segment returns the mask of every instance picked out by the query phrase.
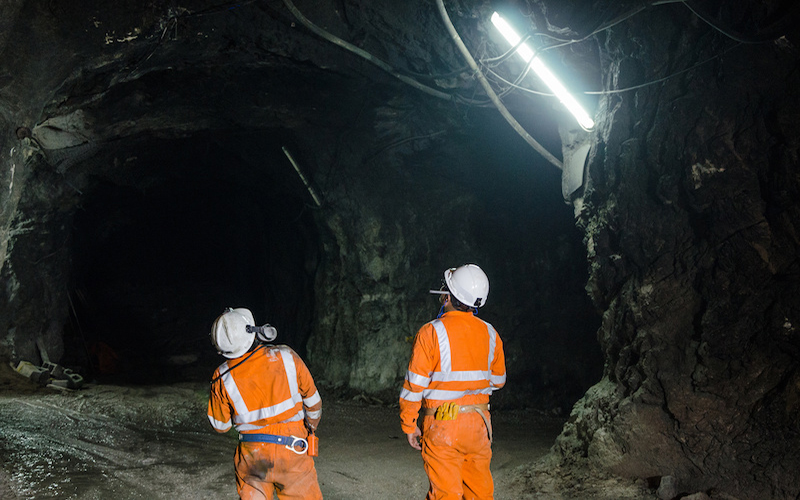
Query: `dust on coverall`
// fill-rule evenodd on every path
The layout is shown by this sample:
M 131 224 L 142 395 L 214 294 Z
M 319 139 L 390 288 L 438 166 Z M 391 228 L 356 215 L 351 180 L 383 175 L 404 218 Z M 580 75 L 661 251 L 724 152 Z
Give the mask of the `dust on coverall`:
M 412 354 L 399 402 L 402 431 L 407 434 L 415 432 L 420 407 L 435 408 L 450 400 L 459 405 L 487 404 L 491 393 L 505 385 L 506 373 L 502 341 L 492 325 L 474 316 L 472 312 L 450 311 L 438 319 L 424 325 L 418 332 L 414 341 Z M 493 482 L 490 470 L 491 448 L 486 425 L 480 415 L 475 411 L 459 414 L 455 420 L 436 420 L 433 415 L 424 415 L 422 430 L 422 456 L 430 484 L 427 500 L 462 499 L 493 499 Z
M 219 432 L 225 432 L 234 426 L 239 433 L 269 434 L 307 438 L 308 434 L 305 422 L 314 430 L 318 424 L 321 416 L 322 402 L 311 375 L 302 359 L 288 345 L 258 347 L 253 355 L 238 366 L 252 351 L 238 358 L 228 360 L 215 371 L 214 378 L 223 373 L 220 379 L 212 384 L 208 408 L 208 417 L 212 427 Z M 279 444 L 255 442 L 239 442 L 234 458 L 237 488 L 240 498 L 250 500 L 272 500 L 274 490 L 280 499 L 322 499 L 313 459 L 307 454 L 299 455 Z

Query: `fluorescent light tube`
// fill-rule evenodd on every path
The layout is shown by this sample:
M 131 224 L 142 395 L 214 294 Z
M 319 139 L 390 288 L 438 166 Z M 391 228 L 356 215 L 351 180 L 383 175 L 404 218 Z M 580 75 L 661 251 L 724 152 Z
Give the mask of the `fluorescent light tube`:
M 533 52 L 524 42 L 518 46 L 516 51 L 531 67 L 539 77 L 558 98 L 573 115 L 577 120 L 581 127 L 587 130 L 591 130 L 595 124 L 588 114 L 580 105 L 555 76 Z M 509 43 L 513 47 L 520 43 L 521 38 L 505 20 L 495 11 L 491 18 L 492 23 Z

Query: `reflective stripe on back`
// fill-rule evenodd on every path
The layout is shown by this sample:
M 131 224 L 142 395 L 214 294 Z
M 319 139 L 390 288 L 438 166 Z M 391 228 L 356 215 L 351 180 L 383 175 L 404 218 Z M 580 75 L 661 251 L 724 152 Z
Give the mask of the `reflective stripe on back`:
M 431 381 L 441 382 L 466 381 L 489 380 L 489 372 L 481 370 L 476 370 L 474 371 L 462 371 L 440 372 L 435 372 L 432 374 Z
M 482 320 L 487 327 L 489 335 L 489 349 L 487 370 L 491 373 L 491 365 L 493 360 L 496 347 L 497 332 L 491 324 Z
M 249 410 L 243 399 L 235 382 L 228 366 L 228 362 L 227 361 L 219 367 L 220 373 L 223 373 L 221 379 L 237 414 L 245 414 L 249 413 Z
M 247 413 L 234 415 L 233 419 L 234 423 L 239 424 L 249 423 L 264 419 L 275 417 L 293 408 L 297 402 L 290 398 L 275 405 L 258 409 Z
M 438 319 L 431 322 L 437 334 L 437 338 L 439 346 L 441 371 L 444 372 L 450 372 L 452 368 L 449 338 L 445 327 L 441 320 Z
M 487 366 L 487 370 L 474 370 L 452 371 L 452 357 L 448 334 L 445 326 L 440 319 L 430 322 L 436 332 L 439 349 L 441 371 L 435 371 L 431 374 L 430 382 L 479 382 L 486 381 L 492 387 L 491 365 L 496 350 L 497 334 L 492 325 L 482 320 L 480 321 L 486 326 L 489 339 Z M 491 394 L 491 388 L 455 391 L 435 388 L 425 388 L 422 395 L 427 399 L 451 400 L 472 394 Z M 406 378 L 411 381 L 408 373 Z M 422 384 L 417 385 L 427 386 Z
M 296 367 L 294 361 L 291 351 L 286 347 L 281 345 L 278 349 L 281 355 L 283 362 L 289 385 L 290 393 L 292 399 L 299 394 L 297 379 Z
M 226 373 L 221 377 L 231 402 L 234 407 L 235 415 L 231 418 L 239 431 L 259 429 L 263 427 L 251 425 L 252 423 L 263 419 L 273 418 L 294 408 L 297 403 L 303 401 L 299 392 L 296 367 L 291 350 L 286 345 L 275 348 L 280 354 L 290 393 L 289 398 L 271 406 L 261 408 L 254 410 L 249 410 L 242 396 L 230 371 Z M 304 418 L 305 413 L 302 409 L 280 423 L 298 421 Z M 227 369 L 227 362 L 220 366 L 220 370 Z

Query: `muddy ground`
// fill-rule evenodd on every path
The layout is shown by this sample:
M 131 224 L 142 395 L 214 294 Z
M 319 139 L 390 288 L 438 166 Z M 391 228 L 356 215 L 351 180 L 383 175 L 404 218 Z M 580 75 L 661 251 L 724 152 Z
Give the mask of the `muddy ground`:
M 205 415 L 207 384 L 199 383 L 153 386 L 88 385 L 79 391 L 65 392 L 37 387 L 7 367 L 0 368 L 0 499 L 236 499 L 231 457 L 236 444 L 236 433 L 216 434 L 209 426 Z M 341 399 L 324 397 L 323 419 L 318 432 L 320 453 L 315 463 L 325 499 L 374 499 L 387 500 L 424 499 L 428 485 L 419 453 L 409 447 L 399 427 L 397 408 L 391 404 L 377 404 L 368 398 Z M 493 411 L 495 444 L 492 466 L 498 500 L 536 498 L 568 499 L 595 498 L 622 499 L 655 498 L 641 486 L 615 480 L 603 483 L 582 478 L 559 477 L 550 471 L 530 467 L 548 452 L 561 428 L 562 420 L 521 410 Z

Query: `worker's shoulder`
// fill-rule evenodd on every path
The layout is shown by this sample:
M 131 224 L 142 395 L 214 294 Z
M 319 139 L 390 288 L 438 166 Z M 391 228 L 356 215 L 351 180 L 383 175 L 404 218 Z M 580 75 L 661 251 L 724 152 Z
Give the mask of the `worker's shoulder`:
M 458 311 L 441 317 L 440 319 L 436 319 L 430 322 L 432 324 L 439 321 L 448 326 L 453 326 L 461 324 L 474 325 L 484 325 L 493 326 L 489 322 L 473 314 L 466 312 L 462 312 Z
M 301 358 L 290 346 L 283 344 L 278 345 L 269 345 L 267 351 L 267 355 L 276 356 L 280 354 L 291 355 L 297 358 Z
M 220 364 L 215 370 L 213 374 L 214 378 L 215 377 L 221 373 L 225 372 L 228 368 L 228 360 L 226 360 Z
M 454 333 L 462 331 L 463 332 L 471 332 L 483 334 L 487 332 L 490 334 L 499 336 L 498 332 L 492 324 L 474 315 L 463 315 L 444 322 L 445 327 L 449 333 L 451 331 Z
M 433 320 L 428 322 L 424 324 L 420 327 L 418 331 L 418 335 L 420 335 L 426 333 L 426 332 L 430 334 L 431 333 L 435 331 L 435 327 L 434 325 L 437 321 L 441 321 L 439 319 L 435 319 Z

